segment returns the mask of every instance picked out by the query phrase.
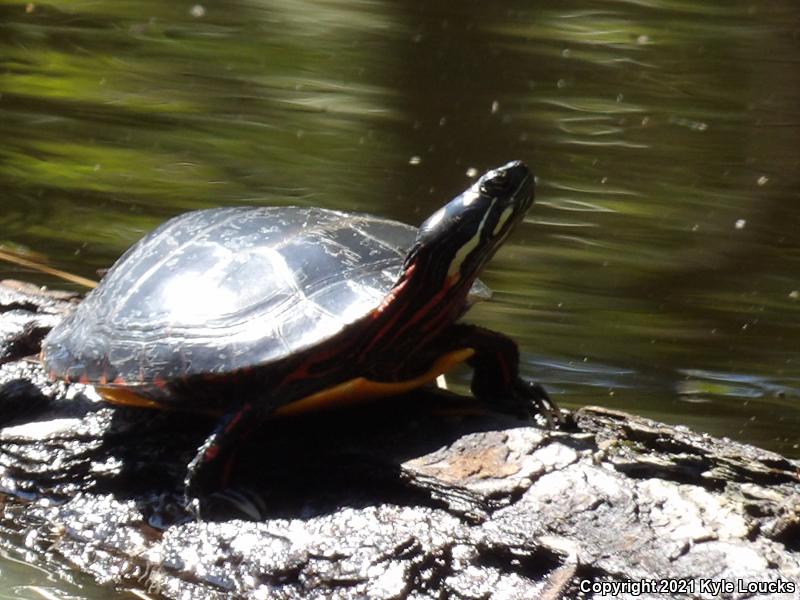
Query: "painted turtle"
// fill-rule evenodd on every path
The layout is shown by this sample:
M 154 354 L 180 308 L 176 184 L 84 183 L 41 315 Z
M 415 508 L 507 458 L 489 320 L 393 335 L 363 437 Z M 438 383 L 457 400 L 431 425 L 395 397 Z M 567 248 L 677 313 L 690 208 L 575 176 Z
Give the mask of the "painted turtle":
M 396 394 L 425 385 L 458 362 L 466 361 L 474 369 L 471 389 L 477 398 L 526 417 L 541 413 L 551 422 L 559 420 L 559 412 L 542 387 L 519 377 L 517 345 L 511 339 L 480 327 L 456 322 L 468 307 L 468 294 L 482 268 L 533 202 L 533 177 L 525 164 L 517 161 L 492 170 L 416 228 L 369 215 L 300 207 L 220 208 L 187 213 L 162 224 L 126 252 L 74 312 L 53 329 L 43 342 L 43 361 L 52 377 L 94 384 L 103 396 L 113 402 L 216 413 L 224 415 L 188 467 L 186 483 L 189 498 L 218 483 L 236 442 L 270 415 L 291 413 L 325 403 Z

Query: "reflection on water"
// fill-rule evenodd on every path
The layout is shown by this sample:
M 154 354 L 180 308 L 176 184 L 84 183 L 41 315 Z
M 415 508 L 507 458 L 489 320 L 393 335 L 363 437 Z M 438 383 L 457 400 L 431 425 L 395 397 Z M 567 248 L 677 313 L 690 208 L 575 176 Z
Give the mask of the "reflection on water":
M 492 3 L 248 0 L 224 3 L 96 2 L 58 0 L 46 4 L 0 1 L 0 194 L 0 244 L 47 254 L 52 265 L 90 277 L 168 215 L 195 208 L 248 204 L 301 204 L 369 211 L 417 224 L 467 184 L 466 173 L 520 158 L 532 163 L 538 176 L 538 203 L 520 229 L 492 262 L 483 279 L 497 291 L 494 302 L 474 308 L 472 319 L 513 334 L 523 347 L 525 374 L 540 378 L 566 407 L 593 404 L 618 407 L 800 456 L 800 358 L 798 354 L 800 294 L 799 200 L 800 52 L 794 30 L 800 7 L 794 0 L 754 3 L 734 0 L 718 6 L 674 0 L 510 3 L 501 11 Z M 0 264 L 0 276 L 42 279 Z
M 90 583 L 89 577 L 64 573 L 67 567 L 63 564 L 52 570 L 60 572 L 61 578 L 40 568 L 35 568 L 16 557 L 11 557 L 0 549 L 0 600 L 46 600 L 57 599 L 108 600 L 133 598 L 133 594 L 121 592 L 113 592 Z

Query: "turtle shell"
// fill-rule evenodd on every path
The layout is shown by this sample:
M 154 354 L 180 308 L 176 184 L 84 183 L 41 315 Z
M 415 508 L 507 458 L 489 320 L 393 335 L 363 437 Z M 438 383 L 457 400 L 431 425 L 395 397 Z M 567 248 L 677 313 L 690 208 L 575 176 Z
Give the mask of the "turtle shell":
M 257 365 L 269 364 L 327 340 L 377 307 L 397 280 L 406 253 L 416 237 L 417 228 L 375 216 L 304 207 L 245 207 L 202 210 L 184 214 L 161 225 L 128 250 L 109 271 L 99 286 L 43 340 L 43 354 L 47 369 L 60 378 L 93 382 L 143 383 L 202 374 L 223 374 Z

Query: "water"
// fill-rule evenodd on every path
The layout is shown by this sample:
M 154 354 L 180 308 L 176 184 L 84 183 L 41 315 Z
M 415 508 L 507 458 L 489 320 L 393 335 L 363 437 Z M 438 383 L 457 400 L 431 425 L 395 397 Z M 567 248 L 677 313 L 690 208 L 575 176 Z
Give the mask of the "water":
M 800 6 L 794 1 L 704 3 L 681 0 L 602 0 L 578 2 L 441 2 L 246 1 L 211 4 L 63 0 L 41 5 L 0 1 L 0 198 L 0 243 L 90 278 L 144 233 L 169 216 L 191 209 L 224 205 L 301 204 L 367 211 L 417 224 L 470 182 L 467 175 L 520 157 L 538 173 L 537 204 L 482 277 L 496 292 L 494 302 L 475 308 L 471 319 L 513 335 L 522 345 L 524 374 L 540 379 L 565 407 L 593 404 L 617 407 L 800 457 L 800 331 L 800 186 Z M 2 263 L 0 275 L 70 287 Z M 4 583 L 12 572 L 0 561 Z
M 124 600 L 129 600 L 137 597 L 128 591 L 111 592 L 107 589 L 92 584 L 87 576 L 69 577 L 80 581 L 68 581 L 44 570 L 39 568 L 35 568 L 16 557 L 11 557 L 0 550 L 0 600 Z

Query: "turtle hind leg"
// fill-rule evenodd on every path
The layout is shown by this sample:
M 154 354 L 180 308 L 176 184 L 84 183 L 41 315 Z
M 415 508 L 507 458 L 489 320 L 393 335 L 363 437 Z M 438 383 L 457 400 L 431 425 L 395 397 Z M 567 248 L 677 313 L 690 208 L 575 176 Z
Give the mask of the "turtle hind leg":
M 473 369 L 471 388 L 474 395 L 479 399 L 505 412 L 510 412 L 522 418 L 531 418 L 538 414 L 543 416 L 551 427 L 562 424 L 562 415 L 556 404 L 541 385 L 523 378 L 519 375 L 519 351 L 516 342 L 503 334 L 474 325 L 456 324 L 446 335 L 450 343 L 475 349 L 475 353 L 467 362 Z
M 254 402 L 247 402 L 222 416 L 213 431 L 198 449 L 193 459 L 189 462 L 184 482 L 184 491 L 187 508 L 197 516 L 200 517 L 200 501 L 203 496 L 222 489 L 228 485 L 234 463 L 236 451 L 240 445 L 263 420 L 262 412 Z

